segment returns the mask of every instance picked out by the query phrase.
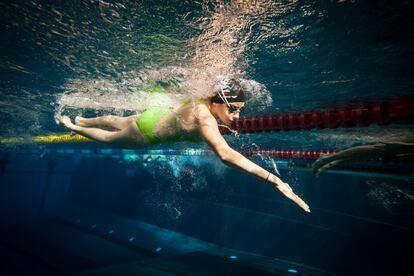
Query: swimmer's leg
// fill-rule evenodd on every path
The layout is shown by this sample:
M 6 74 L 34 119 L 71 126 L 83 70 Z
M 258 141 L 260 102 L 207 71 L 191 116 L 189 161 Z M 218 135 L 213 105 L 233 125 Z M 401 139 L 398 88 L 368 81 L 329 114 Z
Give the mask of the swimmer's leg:
M 122 117 L 118 116 L 108 115 L 109 116 L 104 116 L 92 118 L 86 118 L 78 116 L 75 119 L 75 124 L 82 127 L 101 126 L 107 126 L 122 130 L 123 129 L 129 126 L 131 122 L 135 120 L 137 116 L 135 115 L 127 117 Z
M 122 130 L 118 131 L 109 131 L 97 128 L 91 128 L 79 126 L 72 123 L 69 117 L 63 116 L 60 121 L 69 129 L 81 135 L 100 142 L 108 143 L 123 147 L 132 148 L 137 148 L 147 146 L 149 143 L 145 138 L 140 132 L 134 121 L 131 121 L 130 125 L 126 126 Z

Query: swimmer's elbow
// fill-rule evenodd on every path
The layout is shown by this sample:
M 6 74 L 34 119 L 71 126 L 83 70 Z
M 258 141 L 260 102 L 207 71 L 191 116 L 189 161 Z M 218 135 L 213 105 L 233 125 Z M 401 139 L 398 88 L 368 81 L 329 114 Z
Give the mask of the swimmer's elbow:
M 234 150 L 230 148 L 225 148 L 227 149 L 223 149 L 219 151 L 218 150 L 218 155 L 221 161 L 225 164 L 232 164 L 236 161 L 235 160 Z

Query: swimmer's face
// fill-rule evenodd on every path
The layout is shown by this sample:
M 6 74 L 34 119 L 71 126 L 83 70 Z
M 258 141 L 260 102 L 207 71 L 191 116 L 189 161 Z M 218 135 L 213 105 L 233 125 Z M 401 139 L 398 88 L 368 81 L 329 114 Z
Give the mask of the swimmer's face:
M 217 109 L 219 109 L 217 113 L 218 117 L 224 124 L 229 125 L 234 121 L 238 119 L 239 119 L 240 112 L 241 112 L 245 105 L 245 103 L 243 102 L 233 102 L 228 104 L 230 105 L 228 107 L 227 104 L 219 104 Z

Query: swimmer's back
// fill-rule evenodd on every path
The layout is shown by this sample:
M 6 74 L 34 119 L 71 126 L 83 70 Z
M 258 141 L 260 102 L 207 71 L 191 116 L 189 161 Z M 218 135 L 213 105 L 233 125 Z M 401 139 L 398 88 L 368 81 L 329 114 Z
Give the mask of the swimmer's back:
M 205 101 L 198 101 L 190 104 L 186 103 L 176 110 L 173 110 L 161 118 L 157 124 L 154 128 L 154 134 L 161 140 L 171 140 L 170 137 L 181 137 L 173 140 L 179 140 L 200 141 L 201 137 L 199 132 L 198 121 L 197 117 L 201 110 L 208 108 L 204 102 Z

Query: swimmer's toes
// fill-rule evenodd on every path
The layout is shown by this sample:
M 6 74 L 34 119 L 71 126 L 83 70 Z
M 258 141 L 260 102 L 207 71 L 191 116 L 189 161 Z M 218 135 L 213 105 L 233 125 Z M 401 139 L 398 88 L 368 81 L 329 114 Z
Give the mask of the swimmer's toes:
M 72 124 L 72 123 L 69 117 L 67 116 L 63 116 L 60 118 L 60 122 L 64 125 L 69 128 Z
M 58 126 L 61 122 L 62 115 L 60 114 L 55 114 L 54 118 L 55 120 L 55 122 Z

